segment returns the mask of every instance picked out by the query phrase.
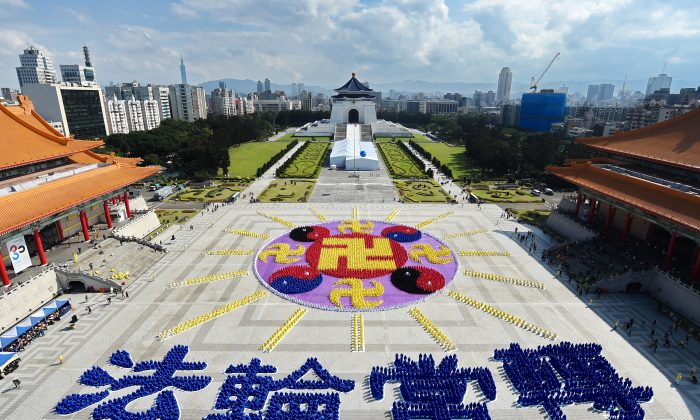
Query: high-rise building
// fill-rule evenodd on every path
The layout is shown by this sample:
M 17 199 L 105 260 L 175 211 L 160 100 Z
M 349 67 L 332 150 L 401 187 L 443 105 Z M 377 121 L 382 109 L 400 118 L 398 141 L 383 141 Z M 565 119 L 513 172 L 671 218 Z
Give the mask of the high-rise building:
M 194 119 L 199 119 L 206 118 L 207 116 L 206 95 L 203 87 L 199 86 L 192 86 L 191 89 L 192 101 L 193 107 Z
M 153 92 L 153 96 L 154 100 L 158 103 L 160 115 L 160 120 L 172 118 L 172 114 L 171 107 L 170 98 L 169 94 L 170 90 L 167 86 L 154 86 Z
M 17 96 L 20 94 L 19 90 L 11 88 L 0 88 L 0 97 L 1 97 L 7 102 L 17 102 Z
M 129 126 L 126 108 L 126 101 L 119 98 L 116 94 L 106 100 L 106 108 L 108 116 L 108 121 L 111 134 L 129 134 Z
M 30 46 L 19 56 L 21 66 L 16 68 L 20 88 L 27 84 L 44 84 L 57 83 L 58 81 L 52 62 L 51 58 L 43 54 L 43 52 L 34 46 Z
M 645 94 L 649 95 L 661 89 L 670 89 L 672 81 L 672 77 L 664 73 L 657 75 L 648 79 L 647 89 Z
M 130 100 L 126 100 L 126 112 L 130 131 L 145 131 L 145 125 L 143 116 L 142 101 L 139 101 L 132 96 Z
M 586 102 L 589 104 L 593 104 L 597 103 L 599 95 L 600 85 L 590 85 L 589 84 L 586 98 Z
M 505 103 L 510 100 L 510 96 L 512 80 L 512 73 L 509 67 L 503 67 L 500 72 L 499 75 L 497 94 L 496 98 L 498 103 Z
M 191 86 L 186 84 L 176 84 L 170 86 L 170 102 L 172 115 L 173 119 L 191 122 L 195 120 L 192 101 Z
M 76 64 L 74 65 L 59 65 L 61 75 L 63 82 L 68 83 L 75 83 L 80 84 L 91 83 L 95 83 L 95 73 L 94 68 L 82 65 Z
M 520 111 L 521 105 L 517 104 L 504 104 L 501 108 L 501 124 L 505 126 L 517 126 L 519 123 L 520 115 Z
M 264 83 L 264 91 L 267 92 L 271 92 L 271 83 L 269 79 L 267 78 L 265 78 Z
M 77 139 L 85 139 L 102 138 L 109 133 L 106 116 L 104 98 L 101 87 L 97 85 L 56 84 L 43 84 L 33 83 L 22 86 L 22 93 L 30 98 L 34 105 L 36 111 L 46 120 L 50 122 L 61 122 L 66 136 L 74 135 Z
M 236 109 L 235 96 L 232 90 L 226 89 L 224 84 L 224 88 L 216 88 L 211 93 L 211 107 L 212 115 L 219 116 L 229 116 L 236 115 Z
M 263 93 L 263 84 L 259 79 L 257 82 L 257 93 L 259 94 Z
M 182 56 L 181 57 L 180 71 L 181 75 L 181 84 L 185 85 L 188 84 L 187 80 L 186 69 Z
M 601 84 L 599 85 L 598 94 L 598 100 L 601 101 L 605 101 L 610 100 L 613 98 L 614 94 L 615 85 L 611 84 Z
M 159 127 L 161 119 L 160 116 L 160 106 L 158 102 L 154 99 L 141 101 L 142 110 L 144 126 L 145 130 L 150 130 Z
M 555 93 L 551 91 L 542 90 L 537 93 L 527 93 L 522 95 L 519 122 L 519 127 L 527 130 L 549 132 L 553 123 L 561 123 L 564 119 L 563 115 L 566 99 L 566 95 L 561 93 Z

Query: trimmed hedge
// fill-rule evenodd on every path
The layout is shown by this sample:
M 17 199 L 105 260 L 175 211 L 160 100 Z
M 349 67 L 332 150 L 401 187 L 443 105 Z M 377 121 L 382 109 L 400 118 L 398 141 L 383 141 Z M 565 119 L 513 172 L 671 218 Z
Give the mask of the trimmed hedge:
M 256 177 L 260 177 L 263 174 L 269 169 L 280 159 L 288 152 L 295 147 L 298 142 L 299 141 L 295 139 L 287 145 L 287 147 L 276 154 L 272 157 L 256 171 Z
M 442 164 L 437 157 L 433 156 L 421 146 L 413 140 L 410 140 L 409 143 L 421 156 L 427 160 L 431 161 L 432 164 L 436 167 L 449 178 L 453 178 L 452 172 L 450 168 L 446 164 Z

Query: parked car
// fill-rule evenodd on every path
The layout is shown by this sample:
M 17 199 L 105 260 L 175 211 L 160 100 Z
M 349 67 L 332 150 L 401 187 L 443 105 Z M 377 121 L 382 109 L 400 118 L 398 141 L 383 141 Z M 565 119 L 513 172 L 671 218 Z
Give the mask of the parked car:
M 549 195 L 553 195 L 554 193 L 554 191 L 553 190 L 549 188 L 545 188 L 544 190 L 544 194 Z
M 531 190 L 530 194 L 534 196 L 539 196 L 541 195 L 541 191 L 537 189 L 532 189 L 534 190 Z

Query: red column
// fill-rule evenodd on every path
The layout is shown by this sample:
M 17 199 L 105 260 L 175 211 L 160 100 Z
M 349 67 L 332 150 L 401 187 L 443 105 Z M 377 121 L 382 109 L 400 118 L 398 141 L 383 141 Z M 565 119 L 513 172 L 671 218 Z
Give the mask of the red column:
M 650 222 L 649 223 L 649 224 L 646 236 L 646 240 L 649 241 L 652 239 L 654 230 L 654 224 Z
M 81 223 L 85 242 L 86 241 L 90 241 L 90 236 L 88 226 L 88 222 L 86 214 L 84 210 L 80 210 L 80 215 Z
M 37 250 L 41 264 L 42 265 L 47 265 L 46 255 L 45 254 L 39 230 L 35 229 L 34 230 L 34 239 Z
M 671 237 L 669 241 L 668 247 L 664 261 L 664 266 L 666 269 L 669 265 L 674 251 L 677 234 L 676 232 L 672 232 Z
M 121 203 L 122 201 L 122 196 L 120 195 L 117 196 L 119 202 Z
M 614 214 L 614 207 L 611 205 L 609 205 L 608 212 L 605 221 L 603 229 L 603 233 L 607 235 L 608 230 Z
M 65 238 L 64 234 L 60 220 L 57 220 L 55 223 L 56 228 L 58 236 L 59 241 L 61 241 L 61 242 L 65 240 Z
M 5 267 L 4 261 L 0 257 L 0 277 L 2 280 L 3 286 L 8 286 L 11 284 L 10 281 L 9 276 Z
M 626 221 L 622 232 L 620 238 L 621 241 L 624 241 L 627 237 L 630 231 L 631 226 L 633 218 L 632 217 L 631 213 L 628 212 L 627 215 Z
M 105 216 L 106 221 L 108 229 L 112 229 L 113 226 L 109 209 L 108 202 L 105 200 L 103 203 L 104 210 Z
M 595 213 L 596 203 L 597 203 L 595 199 L 591 198 L 590 201 L 589 211 L 588 213 L 587 222 L 590 224 L 593 220 L 594 215 Z
M 112 205 L 116 205 L 116 199 L 113 197 L 111 197 L 110 200 Z
M 691 279 L 694 283 L 700 280 L 700 245 L 696 245 L 696 248 L 694 253 L 693 264 L 691 274 Z
M 124 194 L 124 201 L 126 212 L 127 218 L 131 219 L 132 215 L 130 208 L 128 197 L 128 193 L 126 191 Z
M 575 209 L 574 215 L 575 219 L 577 219 L 579 215 L 582 199 L 582 195 L 580 191 L 577 194 L 576 206 Z

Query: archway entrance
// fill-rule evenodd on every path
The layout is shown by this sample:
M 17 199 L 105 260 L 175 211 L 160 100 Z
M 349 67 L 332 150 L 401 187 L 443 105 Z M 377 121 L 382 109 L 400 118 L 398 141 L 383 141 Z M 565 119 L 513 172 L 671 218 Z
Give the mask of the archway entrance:
M 351 109 L 348 113 L 348 123 L 352 124 L 357 123 L 359 123 L 359 113 L 357 109 Z

